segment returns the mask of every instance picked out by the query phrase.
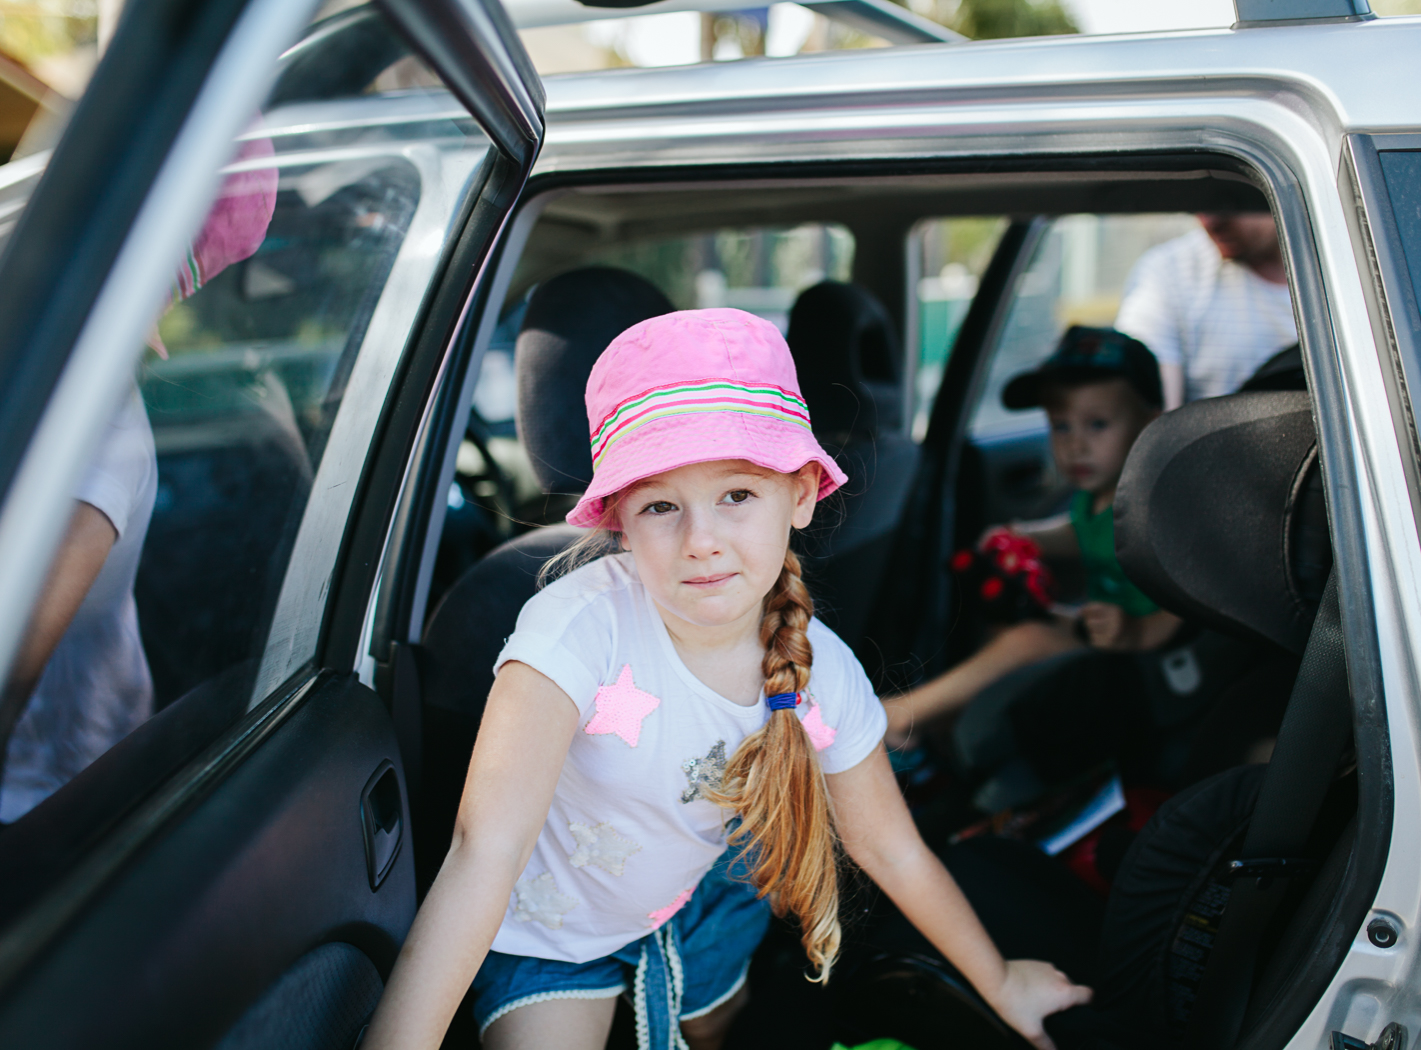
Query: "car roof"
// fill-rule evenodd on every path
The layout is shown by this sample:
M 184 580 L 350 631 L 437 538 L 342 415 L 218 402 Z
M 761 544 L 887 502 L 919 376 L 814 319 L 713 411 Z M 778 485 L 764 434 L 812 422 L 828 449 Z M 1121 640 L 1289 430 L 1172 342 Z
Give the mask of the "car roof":
M 780 109 L 878 104 L 897 97 L 1008 95 L 1026 104 L 1040 91 L 1111 95 L 1121 100 L 1183 93 L 1246 94 L 1287 90 L 1306 100 L 1313 112 L 1329 112 L 1341 127 L 1375 129 L 1421 127 L 1421 98 L 1400 86 L 1414 82 L 1415 55 L 1421 52 L 1421 16 L 1359 22 L 1236 29 L 1227 28 L 1116 35 L 1073 35 L 825 52 L 791 57 L 647 69 L 621 69 L 546 77 L 550 142 L 558 140 L 558 125 L 624 114 L 631 119 L 670 109 L 688 113 L 731 107 L 741 109 L 749 101 Z

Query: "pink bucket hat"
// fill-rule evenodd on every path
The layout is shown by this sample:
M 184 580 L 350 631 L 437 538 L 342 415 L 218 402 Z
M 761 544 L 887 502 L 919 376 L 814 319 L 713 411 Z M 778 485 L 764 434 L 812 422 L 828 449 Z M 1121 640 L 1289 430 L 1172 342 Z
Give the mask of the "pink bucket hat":
M 822 467 L 818 499 L 824 498 L 848 479 L 814 438 L 788 346 L 774 324 L 738 309 L 718 308 L 670 313 L 639 323 L 615 338 L 594 364 L 586 390 L 594 473 L 591 486 L 566 519 L 575 526 L 590 528 L 601 523 L 605 498 L 644 478 L 689 464 L 739 458 L 780 473 L 793 473 L 812 460 Z

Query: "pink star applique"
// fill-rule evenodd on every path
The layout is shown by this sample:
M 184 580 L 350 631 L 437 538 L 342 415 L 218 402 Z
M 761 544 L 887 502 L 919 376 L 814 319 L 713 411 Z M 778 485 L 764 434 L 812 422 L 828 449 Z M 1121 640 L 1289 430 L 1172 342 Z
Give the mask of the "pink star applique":
M 615 684 L 600 686 L 594 698 L 596 712 L 583 729 L 588 735 L 615 734 L 631 747 L 638 746 L 642 720 L 658 707 L 662 700 L 637 688 L 634 683 L 630 664 L 624 666 Z
M 801 723 L 816 751 L 822 751 L 833 743 L 837 734 L 837 729 L 825 724 L 822 718 L 821 707 L 816 702 L 803 718 Z
M 669 904 L 648 914 L 648 918 L 652 929 L 658 929 L 680 910 L 692 898 L 693 888 L 680 891 Z

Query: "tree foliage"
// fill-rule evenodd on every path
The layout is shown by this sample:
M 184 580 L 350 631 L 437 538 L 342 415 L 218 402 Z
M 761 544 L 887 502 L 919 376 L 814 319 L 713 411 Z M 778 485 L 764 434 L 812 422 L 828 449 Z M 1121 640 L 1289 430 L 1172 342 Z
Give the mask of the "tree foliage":
M 937 13 L 948 16 L 938 18 L 952 28 L 973 39 L 992 39 L 1077 33 L 1079 29 L 1059 0 L 962 0 L 955 4 L 944 4 L 939 0 Z M 955 10 L 943 11 L 944 7 L 955 7 Z

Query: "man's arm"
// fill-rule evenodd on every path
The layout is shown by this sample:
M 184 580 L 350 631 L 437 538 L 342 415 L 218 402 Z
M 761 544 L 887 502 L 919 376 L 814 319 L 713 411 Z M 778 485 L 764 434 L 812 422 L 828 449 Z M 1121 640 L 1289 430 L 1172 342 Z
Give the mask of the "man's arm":
M 89 503 L 75 500 L 75 510 L 35 607 L 0 701 L 0 776 L 3 772 L 5 743 L 20 717 L 52 654 L 84 600 L 118 537 L 117 530 L 104 513 Z

